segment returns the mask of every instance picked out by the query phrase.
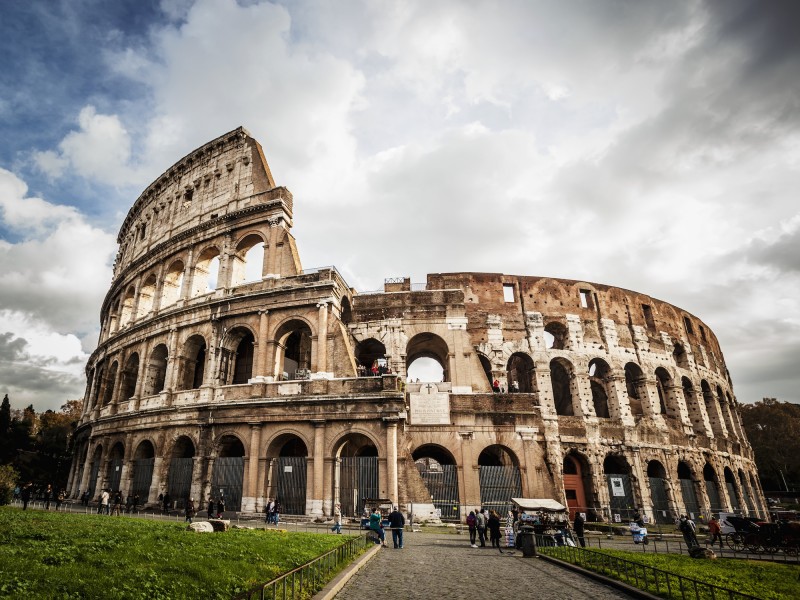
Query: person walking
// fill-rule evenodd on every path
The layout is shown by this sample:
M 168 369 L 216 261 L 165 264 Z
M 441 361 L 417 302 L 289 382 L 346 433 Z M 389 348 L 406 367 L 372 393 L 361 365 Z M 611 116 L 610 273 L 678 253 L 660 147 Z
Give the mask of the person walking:
M 331 529 L 334 533 L 341 534 L 342 524 L 342 516 L 341 507 L 340 503 L 336 503 L 334 508 L 334 512 L 333 516 L 334 518 L 334 523 Z
M 480 547 L 486 547 L 486 533 L 487 517 L 485 513 L 485 509 L 481 508 L 476 517 L 476 525 L 478 536 L 480 543 Z
M 279 503 L 276 498 L 275 503 L 273 515 L 273 521 L 276 527 L 278 527 L 280 516 L 281 508 L 280 503 Z
M 393 544 L 395 549 L 403 549 L 403 532 L 405 524 L 405 516 L 399 511 L 397 506 L 394 506 L 394 510 L 389 514 L 388 518 L 392 533 Z
M 224 498 L 225 497 L 221 496 L 220 497 L 217 504 L 217 516 L 216 514 L 217 519 L 221 519 L 223 516 L 224 511 L 225 513 L 225 503 Z
M 185 511 L 185 521 L 191 524 L 195 515 L 195 503 L 193 498 L 189 498 L 186 504 Z
M 265 506 L 265 523 L 267 524 L 272 523 L 275 509 L 275 503 L 272 498 L 268 498 L 268 502 Z
M 710 536 L 710 545 L 713 546 L 715 542 L 715 540 L 719 540 L 720 549 L 723 550 L 723 543 L 721 535 L 721 528 L 717 519 L 712 516 L 708 524 L 709 532 Z
M 110 494 L 108 489 L 103 489 L 100 498 L 99 514 L 103 514 L 110 515 Z
M 577 537 L 581 547 L 585 547 L 585 521 L 581 512 L 576 512 L 574 521 L 573 528 Z
M 49 511 L 50 507 L 51 500 L 53 496 L 53 492 L 52 485 L 48 484 L 44 493 L 45 509 Z
M 25 485 L 22 489 L 21 493 L 21 497 L 23 504 L 23 510 L 27 510 L 28 504 L 31 498 L 31 489 L 32 485 L 29 481 L 29 483 Z
M 490 538 L 492 547 L 497 547 L 500 553 L 503 553 L 500 543 L 501 535 L 500 531 L 501 525 L 499 515 L 493 510 L 491 510 L 487 522 L 487 528 L 490 533 Z
M 477 521 L 476 516 L 474 511 L 470 511 L 466 521 L 468 528 L 470 540 L 470 546 L 473 548 L 477 548 L 476 540 L 477 532 Z

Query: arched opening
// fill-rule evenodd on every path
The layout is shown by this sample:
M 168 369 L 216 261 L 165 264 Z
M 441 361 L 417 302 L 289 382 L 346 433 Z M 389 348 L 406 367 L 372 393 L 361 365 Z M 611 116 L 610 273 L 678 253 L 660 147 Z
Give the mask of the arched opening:
M 141 287 L 139 293 L 139 297 L 137 309 L 137 319 L 143 318 L 150 314 L 153 310 L 157 279 L 155 274 L 150 274 Z
M 255 350 L 255 338 L 249 329 L 242 327 L 235 327 L 229 331 L 221 348 L 220 369 L 220 375 L 219 379 L 222 385 L 234 385 L 247 384 L 252 377 L 253 365 Z
M 686 406 L 689 412 L 690 416 L 695 416 L 692 419 L 692 425 L 695 433 L 705 434 L 704 424 L 697 414 L 697 401 L 693 384 L 690 379 L 682 376 L 681 381 L 682 390 Z
M 106 475 L 106 488 L 112 493 L 121 490 L 121 479 L 124 454 L 124 447 L 122 443 L 118 442 L 111 448 Z
M 660 409 L 661 414 L 668 414 L 667 405 L 668 391 L 672 386 L 672 379 L 668 372 L 662 367 L 655 369 L 657 392 L 658 392 Z
M 294 319 L 282 324 L 275 336 L 278 343 L 278 352 L 276 352 L 276 375 L 284 380 L 305 379 L 309 377 L 311 372 L 312 338 L 312 332 L 310 328 L 305 322 L 298 319 Z
M 206 355 L 206 344 L 204 338 L 200 335 L 196 334 L 189 337 L 184 344 L 181 357 L 182 371 L 181 381 L 178 389 L 186 390 L 199 388 L 203 383 Z
M 380 498 L 378 459 L 378 450 L 371 440 L 365 435 L 356 433 L 347 435 L 339 441 L 335 454 L 337 458 L 334 479 L 334 495 L 335 501 L 340 503 L 343 516 L 361 517 L 365 509 L 365 499 Z
M 699 505 L 695 489 L 694 478 L 691 469 L 687 463 L 680 461 L 678 464 L 678 476 L 681 488 L 682 497 L 687 516 L 694 520 L 700 513 Z
M 567 505 L 570 515 L 570 520 L 574 519 L 576 513 L 582 512 L 586 513 L 588 521 L 597 521 L 597 516 L 587 503 L 588 492 L 592 489 L 590 467 L 586 458 L 578 453 L 573 451 L 564 456 L 562 463 L 564 489 Z
M 489 387 L 491 389 L 493 381 L 492 370 L 491 364 L 488 358 L 482 354 L 478 353 L 478 357 L 482 368 L 488 381 Z
M 716 396 L 719 409 L 727 429 L 727 435 L 733 439 L 738 439 L 733 421 L 733 417 L 730 405 L 726 401 L 725 396 L 719 384 L 716 388 Z
M 167 364 L 168 360 L 168 352 L 166 344 L 158 344 L 151 353 L 147 368 L 147 372 L 144 392 L 144 396 L 154 395 L 163 391 L 165 386 Z
M 535 381 L 534 364 L 532 359 L 528 354 L 518 352 L 511 355 L 507 365 L 507 374 L 508 388 L 510 392 L 531 393 L 535 390 Z
M 103 449 L 102 446 L 97 446 L 94 452 L 90 466 L 90 475 L 88 485 L 89 496 L 91 499 L 95 499 L 99 493 L 98 488 Z
M 683 345 L 679 343 L 675 343 L 673 350 L 673 358 L 676 364 L 680 368 L 687 369 L 691 368 L 690 367 L 687 353 Z
M 647 389 L 644 375 L 640 367 L 636 363 L 630 362 L 625 365 L 626 387 L 631 413 L 635 417 L 640 417 L 644 415 L 643 406 L 643 401 L 647 396 Z
M 160 308 L 163 309 L 174 304 L 180 299 L 185 267 L 184 263 L 179 260 L 172 263 L 169 267 L 163 279 L 161 297 Z
M 703 470 L 703 475 L 705 482 L 706 490 L 709 502 L 709 509 L 712 514 L 717 514 L 725 509 L 722 505 L 718 487 L 718 479 L 715 471 L 709 463 L 706 463 Z
M 124 294 L 121 305 L 120 314 L 120 327 L 123 327 L 127 325 L 132 321 L 135 296 L 135 289 L 133 286 L 129 286 Z
M 133 477 L 131 495 L 138 496 L 140 501 L 148 502 L 154 467 L 155 451 L 151 442 L 144 440 L 137 447 L 134 455 L 133 468 Z
M 630 474 L 631 470 L 628 462 L 624 456 L 609 453 L 604 460 L 603 467 L 607 482 L 610 500 L 610 507 L 612 515 L 612 519 L 616 521 L 613 515 L 619 514 L 623 522 L 631 520 L 638 511 L 634 498 Z
M 439 336 L 428 332 L 415 335 L 409 340 L 406 350 L 406 370 L 409 381 L 418 379 L 423 382 L 429 382 L 450 381 L 448 365 L 449 361 L 449 350 L 445 341 Z M 438 374 L 441 367 L 441 375 Z
M 759 507 L 763 507 L 763 502 L 758 502 L 757 500 L 759 496 L 759 489 L 754 476 L 751 472 L 750 477 L 750 488 L 752 492 L 753 496 L 753 500 L 755 504 L 754 514 L 757 516 L 761 516 L 762 509 Z
M 729 467 L 724 467 L 724 478 L 730 504 L 730 509 L 734 512 L 740 512 L 741 508 L 738 495 L 736 491 L 736 480 L 733 473 Z
M 233 286 L 248 282 L 259 281 L 262 279 L 265 248 L 263 239 L 258 234 L 251 234 L 244 237 L 237 245 L 235 253 L 232 259 L 232 273 L 231 282 Z
M 590 361 L 588 370 L 593 403 L 596 416 L 600 418 L 610 418 L 610 413 L 608 403 L 608 388 L 611 372 L 609 365 L 603 359 L 595 358 Z
M 550 368 L 551 382 L 556 413 L 562 416 L 572 416 L 575 414 L 573 406 L 572 385 L 571 376 L 573 367 L 569 362 L 561 358 L 557 358 L 550 361 Z
M 749 516 L 752 516 L 756 514 L 755 506 L 753 502 L 753 490 L 747 488 L 749 487 L 747 481 L 744 471 L 740 468 L 738 472 L 740 487 L 744 502 L 747 507 Z
M 432 444 L 427 444 L 417 448 L 412 454 L 417 469 L 430 495 L 432 503 L 440 512 L 441 520 L 460 522 L 460 504 L 458 486 L 458 478 L 456 461 L 450 451 L 440 446 Z
M 500 445 L 493 445 L 485 448 L 478 457 L 481 507 L 497 511 L 501 516 L 506 514 L 512 508 L 511 497 L 522 497 L 521 477 L 519 467 L 519 459 L 507 448 Z
M 370 338 L 359 342 L 356 351 L 357 367 L 359 376 L 375 376 L 383 374 L 387 370 L 386 351 L 384 344 L 374 338 Z
M 167 490 L 170 497 L 178 502 L 177 506 L 182 507 L 185 500 L 191 496 L 191 492 L 195 451 L 195 445 L 191 438 L 185 435 L 177 438 L 172 448 L 167 483 Z M 197 504 L 199 507 L 199 502 L 204 499 L 199 499 Z
M 118 368 L 118 364 L 115 360 L 111 365 L 111 366 L 106 377 L 105 376 L 103 395 L 103 406 L 107 405 L 111 403 L 113 399 L 114 387 L 116 380 Z
M 346 325 L 352 322 L 352 309 L 351 304 L 348 298 L 345 295 L 341 300 L 341 306 L 340 319 L 342 323 Z
M 216 500 L 223 499 L 226 511 L 241 511 L 242 486 L 243 480 L 245 450 L 243 444 L 238 437 L 231 435 L 225 435 L 218 441 L 218 456 L 214 462 L 212 481 L 212 495 Z
M 110 311 L 109 316 L 108 332 L 111 334 L 115 333 L 119 327 L 119 321 L 120 317 L 119 310 L 119 298 L 113 304 Z
M 138 353 L 133 353 L 127 359 L 123 370 L 119 400 L 123 402 L 128 401 L 135 393 L 136 382 L 138 378 L 139 368 L 139 357 Z
M 268 497 L 273 498 L 279 503 L 284 514 L 299 515 L 306 515 L 306 504 L 308 469 L 308 452 L 305 442 L 295 434 L 284 434 L 277 437 L 270 445 L 267 451 L 269 474 L 269 486 Z
M 647 465 L 647 472 L 654 515 L 655 522 L 665 524 L 673 523 L 667 492 L 667 484 L 666 480 L 667 476 L 666 470 L 662 463 L 656 460 L 650 460 Z
M 106 366 L 104 362 L 100 362 L 94 372 L 94 387 L 92 392 L 93 396 L 91 403 L 92 407 L 98 406 L 102 397 L 102 389 L 106 382 Z
M 723 431 L 721 422 L 720 420 L 721 414 L 718 410 L 718 406 L 708 382 L 705 379 L 701 381 L 701 390 L 707 414 L 713 431 L 716 436 L 724 437 L 725 432 Z
M 198 259 L 195 265 L 192 283 L 192 297 L 206 294 L 212 292 L 217 289 L 220 260 L 218 250 L 212 247 L 205 250 Z
M 544 330 L 545 345 L 547 349 L 559 350 L 567 348 L 568 332 L 566 327 L 559 322 L 553 321 L 545 325 Z

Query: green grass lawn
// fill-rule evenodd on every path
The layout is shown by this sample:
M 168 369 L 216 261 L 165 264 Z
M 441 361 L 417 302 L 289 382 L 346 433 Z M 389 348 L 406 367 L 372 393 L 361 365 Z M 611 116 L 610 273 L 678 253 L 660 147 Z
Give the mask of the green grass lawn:
M 226 599 L 303 564 L 348 540 L 347 536 L 240 529 L 234 529 L 224 533 L 198 533 L 187 531 L 183 523 L 168 523 L 132 518 L 47 512 L 0 507 L 0 598 L 30 598 L 87 599 L 91 598 L 138 599 L 212 598 Z
M 687 555 L 645 553 L 616 550 L 592 550 L 687 577 L 714 584 L 765 600 L 797 600 L 800 596 L 800 565 L 780 564 L 765 561 L 751 561 L 736 559 L 721 559 L 713 560 L 693 559 Z M 630 570 L 627 578 L 624 569 L 619 577 L 616 570 L 604 574 L 624 581 L 632 585 L 637 583 Z M 558 549 L 542 548 L 543 553 L 563 558 L 557 553 Z M 681 598 L 680 592 L 673 583 L 673 598 Z M 587 564 L 580 564 L 585 568 L 604 572 Z M 654 579 L 649 576 L 651 587 Z M 671 597 L 664 593 L 663 597 Z M 638 580 L 641 582 L 641 572 Z

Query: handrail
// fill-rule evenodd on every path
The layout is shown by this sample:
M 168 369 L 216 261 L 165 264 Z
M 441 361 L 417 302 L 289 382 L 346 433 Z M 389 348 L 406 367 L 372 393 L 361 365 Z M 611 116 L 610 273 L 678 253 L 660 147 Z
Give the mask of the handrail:
M 296 568 L 283 574 L 276 578 L 265 583 L 260 584 L 241 594 L 234 596 L 234 600 L 269 600 L 303 598 L 308 598 L 323 587 L 334 573 L 364 551 L 367 547 L 371 546 L 373 542 L 365 536 L 358 536 Z
M 538 553 L 560 560 L 609 576 L 654 594 L 669 598 L 682 599 L 699 599 L 758 600 L 757 597 L 707 582 L 601 552 L 570 546 L 555 546 L 543 536 L 537 536 Z

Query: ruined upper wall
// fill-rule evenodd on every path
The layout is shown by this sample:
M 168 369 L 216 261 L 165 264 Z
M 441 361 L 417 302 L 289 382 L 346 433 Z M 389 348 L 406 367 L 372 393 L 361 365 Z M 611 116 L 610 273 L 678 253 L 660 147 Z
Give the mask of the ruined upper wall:
M 118 234 L 119 249 L 114 271 L 115 277 L 130 263 L 160 244 L 211 220 L 220 218 L 229 213 L 261 203 L 275 204 L 274 211 L 291 223 L 292 213 L 292 198 L 288 190 L 276 187 L 261 146 L 244 128 L 240 127 L 198 148 L 178 161 L 151 184 L 138 198 L 129 212 Z

